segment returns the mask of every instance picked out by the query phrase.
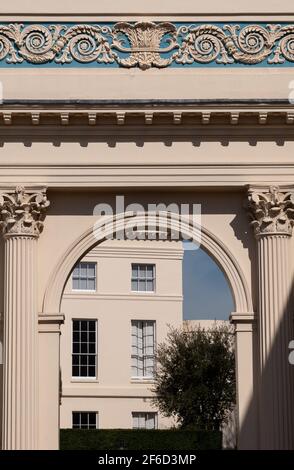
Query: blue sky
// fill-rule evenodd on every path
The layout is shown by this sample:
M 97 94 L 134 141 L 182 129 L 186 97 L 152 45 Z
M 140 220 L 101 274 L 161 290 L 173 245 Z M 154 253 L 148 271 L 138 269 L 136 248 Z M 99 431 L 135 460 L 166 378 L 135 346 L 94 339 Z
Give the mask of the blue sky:
M 201 248 L 191 250 L 191 242 L 184 242 L 183 279 L 183 290 L 184 300 L 183 305 L 184 315 L 184 319 L 228 319 L 230 314 L 234 309 L 233 299 L 226 279 L 222 272 L 215 262 Z

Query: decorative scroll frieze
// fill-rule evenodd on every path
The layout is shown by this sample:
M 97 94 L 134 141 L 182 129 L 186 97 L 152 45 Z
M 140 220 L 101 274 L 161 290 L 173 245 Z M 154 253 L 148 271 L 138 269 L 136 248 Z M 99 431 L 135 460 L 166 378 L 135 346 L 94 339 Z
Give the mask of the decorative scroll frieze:
M 230 24 L 175 24 L 168 22 L 139 22 L 135 23 L 119 22 L 99 25 L 91 23 L 83 24 L 25 24 L 17 23 L 0 25 L 0 60 L 7 64 L 69 64 L 73 62 L 82 63 L 113 64 L 125 67 L 138 67 L 143 69 L 172 66 L 179 64 L 186 65 L 215 63 L 216 64 L 241 64 L 252 65 L 264 62 L 268 65 L 294 62 L 294 24 Z
M 18 235 L 38 237 L 43 229 L 43 224 L 46 214 L 46 210 L 50 204 L 46 196 L 46 191 L 44 190 L 33 192 L 26 192 L 24 188 L 20 186 L 16 188 L 15 192 L 0 192 L 0 228 L 2 229 L 4 236 Z
M 283 234 L 291 236 L 294 223 L 294 191 L 281 191 L 279 187 L 275 186 L 270 186 L 268 190 L 262 191 L 250 189 L 248 193 L 248 199 L 246 202 L 246 206 L 249 211 L 249 215 L 251 219 L 251 224 L 254 230 L 256 236 L 274 234 Z

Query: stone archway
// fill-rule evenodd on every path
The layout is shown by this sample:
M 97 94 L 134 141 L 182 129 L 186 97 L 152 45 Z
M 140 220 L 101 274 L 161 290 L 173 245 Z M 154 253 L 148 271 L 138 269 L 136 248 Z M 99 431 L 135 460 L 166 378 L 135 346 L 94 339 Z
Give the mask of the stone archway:
M 168 230 L 177 231 L 188 237 L 193 241 L 201 244 L 201 247 L 210 255 L 223 271 L 227 279 L 232 292 L 235 306 L 235 314 L 253 314 L 252 302 L 248 286 L 244 275 L 238 262 L 223 242 L 205 227 L 195 227 L 188 218 L 180 215 L 173 214 L 171 219 L 170 214 L 163 212 L 159 212 L 148 219 L 153 226 L 159 227 L 163 224 L 167 225 Z M 45 293 L 43 303 L 42 313 L 59 314 L 63 291 L 67 280 L 75 264 L 88 252 L 95 246 L 102 242 L 109 236 L 122 230 L 128 222 L 135 218 L 137 227 L 140 231 L 145 230 L 146 219 L 145 214 L 137 215 L 129 211 L 128 213 L 105 217 L 100 225 L 96 227 L 94 232 L 93 226 L 89 227 L 66 251 L 57 264 L 50 277 Z
M 239 264 L 226 245 L 207 228 L 193 225 L 189 218 L 183 216 L 162 212 L 150 215 L 148 221 L 154 227 L 160 228 L 161 224 L 170 232 L 178 232 L 199 244 L 218 265 L 225 275 L 231 290 L 235 307 L 235 311 L 230 318 L 235 325 L 236 337 L 236 351 L 237 401 L 239 428 L 239 448 L 248 448 L 248 439 L 254 442 L 255 437 L 252 432 L 252 423 L 248 421 L 248 408 L 252 403 L 252 394 L 254 377 L 253 366 L 253 333 L 252 324 L 254 317 L 249 289 L 244 275 Z M 130 212 L 113 216 L 104 216 L 100 223 L 96 224 L 95 231 L 91 225 L 66 251 L 55 267 L 50 277 L 44 297 L 42 314 L 40 316 L 48 317 L 60 314 L 61 304 L 64 288 L 75 264 L 87 254 L 93 248 L 106 240 L 109 236 L 122 231 L 127 223 L 135 219 L 136 229 L 141 232 L 146 232 L 146 214 L 135 214 Z M 244 346 L 247 352 L 244 356 Z

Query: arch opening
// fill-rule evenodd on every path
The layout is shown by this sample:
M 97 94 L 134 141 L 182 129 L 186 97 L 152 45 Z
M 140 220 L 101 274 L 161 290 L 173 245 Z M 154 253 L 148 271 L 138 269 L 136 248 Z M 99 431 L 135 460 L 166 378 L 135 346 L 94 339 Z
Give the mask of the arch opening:
M 201 249 L 205 251 L 221 269 L 230 287 L 234 304 L 235 313 L 252 313 L 252 303 L 248 286 L 238 262 L 223 242 L 216 237 L 213 233 L 203 226 L 195 226 L 187 216 L 172 214 L 171 218 L 169 213 L 160 212 L 150 216 L 149 223 L 151 226 L 156 228 L 158 234 L 162 225 L 167 232 L 169 239 L 173 233 L 177 233 L 184 239 L 189 239 L 198 245 L 201 245 Z M 76 263 L 80 260 L 93 248 L 112 236 L 120 234 L 125 230 L 126 224 L 131 223 L 135 217 L 136 229 L 142 234 L 148 234 L 150 225 L 146 228 L 146 218 L 145 214 L 139 215 L 132 212 L 110 216 L 106 216 L 93 228 L 93 225 L 77 239 L 67 250 L 57 264 L 51 275 L 44 295 L 42 313 L 47 314 L 56 314 L 60 313 L 61 304 L 63 292 L 67 281 Z

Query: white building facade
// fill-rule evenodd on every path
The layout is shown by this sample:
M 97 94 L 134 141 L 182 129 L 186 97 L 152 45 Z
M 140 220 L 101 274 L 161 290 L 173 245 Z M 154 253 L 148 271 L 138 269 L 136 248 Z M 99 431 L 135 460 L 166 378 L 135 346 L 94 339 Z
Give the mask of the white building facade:
M 182 268 L 183 250 L 181 242 L 167 241 L 108 240 L 102 245 L 91 250 L 76 266 L 68 281 L 63 295 L 62 308 L 64 315 L 64 323 L 61 328 L 60 347 L 61 387 L 60 428 L 142 428 L 153 429 L 170 427 L 173 423 L 169 419 L 162 417 L 151 403 L 153 378 L 154 374 L 156 346 L 167 338 L 168 326 L 179 327 L 182 323 Z

